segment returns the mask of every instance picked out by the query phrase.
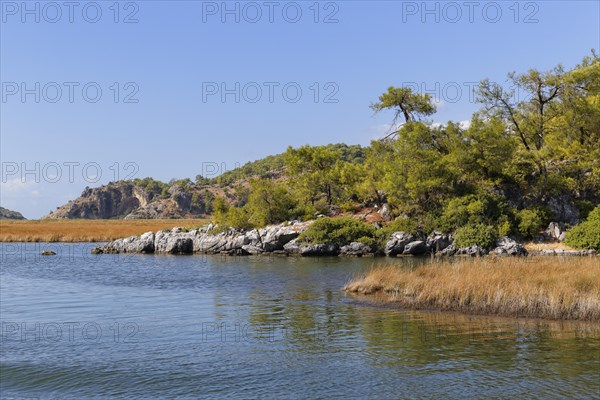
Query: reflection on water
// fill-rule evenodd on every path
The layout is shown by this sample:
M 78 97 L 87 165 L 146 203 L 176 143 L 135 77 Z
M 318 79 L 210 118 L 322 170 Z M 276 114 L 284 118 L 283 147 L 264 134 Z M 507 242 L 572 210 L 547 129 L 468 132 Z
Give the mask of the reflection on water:
M 338 290 L 354 275 L 388 259 L 371 259 L 250 257 L 246 258 L 212 257 L 127 256 L 119 259 L 109 255 L 91 256 L 77 251 L 77 245 L 61 245 L 62 252 L 74 254 L 53 259 L 37 257 L 23 245 L 24 253 L 3 247 L 0 293 L 2 331 L 0 382 L 3 397 L 82 398 L 95 396 L 144 398 L 157 397 L 221 397 L 313 398 L 318 397 L 363 398 L 462 398 L 469 397 L 586 398 L 597 396 L 600 389 L 600 328 L 599 324 L 470 316 L 460 314 L 398 310 L 356 300 Z M 400 259 L 397 263 L 424 262 L 428 260 Z

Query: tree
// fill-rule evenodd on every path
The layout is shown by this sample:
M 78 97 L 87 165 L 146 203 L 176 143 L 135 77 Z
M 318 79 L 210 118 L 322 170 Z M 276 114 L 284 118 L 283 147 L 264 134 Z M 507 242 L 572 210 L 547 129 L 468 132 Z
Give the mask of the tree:
M 256 179 L 251 181 L 251 190 L 248 199 L 247 207 L 250 221 L 254 226 L 262 226 L 279 223 L 288 220 L 292 215 L 293 211 L 296 206 L 295 202 L 285 186 L 280 183 L 266 179 Z
M 324 196 L 328 205 L 332 205 L 341 188 L 339 180 L 338 169 L 334 168 L 341 158 L 341 154 L 339 150 L 335 150 L 322 146 L 310 147 L 312 146 L 303 146 L 297 149 L 289 147 L 284 155 L 285 164 L 293 186 L 303 199 L 314 205 L 319 198 Z
M 506 121 L 511 126 L 511 130 L 518 135 L 526 151 L 541 150 L 544 144 L 544 139 L 547 132 L 549 123 L 558 115 L 556 104 L 559 100 L 563 84 L 562 77 L 564 73 L 562 66 L 558 66 L 551 71 L 543 72 L 533 69 L 524 74 L 509 73 L 508 77 L 512 84 L 508 89 L 486 79 L 479 83 L 477 100 L 484 105 L 489 115 L 498 117 Z M 521 96 L 526 98 L 520 101 Z
M 422 117 L 428 116 L 434 114 L 436 109 L 429 94 L 424 94 L 414 93 L 411 88 L 398 88 L 390 86 L 386 92 L 380 96 L 378 102 L 371 104 L 371 109 L 376 113 L 389 109 L 394 110 L 394 116 L 392 124 L 396 125 L 399 118 L 403 117 L 406 123 L 418 120 Z

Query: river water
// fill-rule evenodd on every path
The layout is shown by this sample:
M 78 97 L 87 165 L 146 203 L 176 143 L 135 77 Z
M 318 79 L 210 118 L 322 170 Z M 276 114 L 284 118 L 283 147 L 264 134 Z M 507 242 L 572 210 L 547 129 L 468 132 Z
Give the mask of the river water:
M 340 289 L 351 277 L 377 264 L 394 262 L 402 269 L 427 260 L 403 259 L 371 259 L 199 256 L 89 255 L 90 244 L 5 244 L 1 245 L 0 297 L 1 341 L 0 386 L 2 398 L 274 398 L 342 398 L 346 399 L 439 398 L 598 398 L 600 389 L 600 326 L 593 324 L 470 316 L 449 313 L 408 311 L 379 306 L 344 294 Z M 41 257 L 39 251 L 50 248 L 59 253 L 53 257 Z

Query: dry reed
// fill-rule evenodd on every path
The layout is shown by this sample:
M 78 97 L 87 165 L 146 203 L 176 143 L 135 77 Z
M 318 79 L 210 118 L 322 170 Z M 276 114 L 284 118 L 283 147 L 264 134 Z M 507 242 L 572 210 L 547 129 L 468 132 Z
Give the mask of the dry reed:
M 170 219 L 126 220 L 81 220 L 60 219 L 56 220 L 28 220 L 24 221 L 0 220 L 0 242 L 104 242 L 127 236 L 137 235 L 149 231 L 156 231 L 179 226 L 188 228 L 201 226 L 209 222 L 205 219 Z
M 363 276 L 351 281 L 344 287 L 344 291 L 362 294 L 379 294 L 378 298 L 405 308 L 446 310 L 468 313 L 551 319 L 558 320 L 562 319 L 600 321 L 600 258 L 592 256 L 567 258 L 551 257 L 463 259 L 451 262 L 447 260 L 432 263 L 412 270 L 392 265 L 372 269 Z

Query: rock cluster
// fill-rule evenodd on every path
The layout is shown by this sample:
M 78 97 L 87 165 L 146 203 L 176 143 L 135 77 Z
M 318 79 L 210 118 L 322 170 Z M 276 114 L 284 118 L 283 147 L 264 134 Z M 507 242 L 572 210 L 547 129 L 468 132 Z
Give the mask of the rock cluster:
M 259 255 L 263 253 L 308 256 L 330 256 L 341 255 L 358 257 L 383 253 L 388 256 L 409 255 L 417 256 L 435 254 L 443 256 L 465 255 L 470 256 L 482 256 L 488 254 L 490 250 L 474 246 L 459 248 L 453 244 L 454 240 L 453 235 L 435 232 L 426 237 L 404 232 L 394 232 L 383 248 L 379 249 L 361 242 L 354 242 L 343 244 L 324 243 L 318 244 L 299 243 L 298 237 L 313 221 L 303 222 L 294 221 L 269 227 L 244 231 L 238 230 L 228 230 L 217 233 L 213 226 L 187 231 L 179 227 L 154 233 L 148 232 L 141 235 L 118 239 L 94 249 L 93 253 L 138 253 L 183 254 L 203 253 L 208 254 Z M 528 254 L 526 249 L 519 243 L 507 237 L 502 237 L 497 242 L 496 247 L 490 251 L 497 255 L 520 256 Z
M 282 224 L 246 231 L 229 230 L 218 233 L 213 233 L 214 228 L 210 225 L 206 228 L 185 231 L 181 228 L 177 227 L 170 230 L 156 232 L 147 232 L 140 236 L 134 236 L 115 240 L 93 250 L 94 253 L 142 253 L 185 254 L 200 253 L 213 254 L 221 253 L 234 254 L 260 254 L 270 252 L 284 251 L 284 246 L 293 240 L 310 225 L 310 222 L 294 222 L 287 224 Z

